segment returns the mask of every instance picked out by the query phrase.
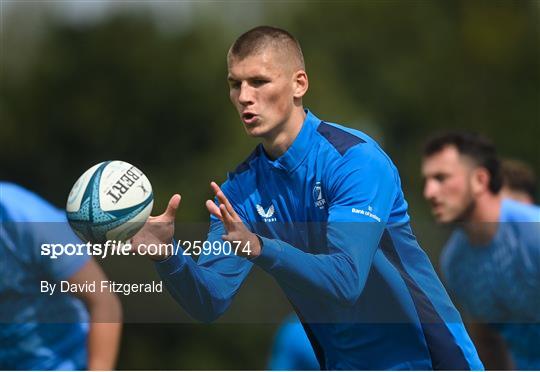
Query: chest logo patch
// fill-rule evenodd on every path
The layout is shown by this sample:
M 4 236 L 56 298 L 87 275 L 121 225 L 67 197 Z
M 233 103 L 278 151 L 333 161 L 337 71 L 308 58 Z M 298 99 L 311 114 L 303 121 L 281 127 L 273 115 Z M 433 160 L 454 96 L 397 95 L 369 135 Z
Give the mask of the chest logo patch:
M 325 200 L 321 182 L 319 181 L 315 183 L 312 193 L 315 207 L 320 209 L 324 209 L 326 205 L 326 200 Z
M 273 217 L 275 212 L 275 208 L 273 204 L 271 204 L 269 208 L 266 211 L 260 204 L 256 204 L 256 209 L 259 215 L 263 218 L 264 222 L 272 222 L 276 221 L 276 217 Z

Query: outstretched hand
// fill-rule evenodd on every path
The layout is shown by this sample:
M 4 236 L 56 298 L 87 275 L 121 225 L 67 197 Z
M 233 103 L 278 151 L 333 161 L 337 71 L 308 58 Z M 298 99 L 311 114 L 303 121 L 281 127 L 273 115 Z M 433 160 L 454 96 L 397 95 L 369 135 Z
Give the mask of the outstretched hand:
M 221 237 L 224 241 L 235 242 L 240 242 L 241 246 L 243 247 L 247 245 L 250 249 L 248 255 L 244 250 L 235 252 L 239 255 L 249 258 L 254 258 L 260 256 L 261 248 L 259 238 L 246 227 L 220 188 L 215 182 L 211 182 L 211 187 L 215 194 L 219 203 L 218 207 L 215 202 L 211 200 L 206 200 L 206 207 L 210 213 L 222 221 L 227 233 Z
M 175 193 L 171 198 L 166 209 L 163 214 L 156 216 L 150 216 L 141 230 L 131 238 L 132 251 L 147 256 L 156 261 L 163 260 L 172 254 L 172 245 L 170 249 L 165 249 L 165 245 L 172 243 L 174 232 L 174 223 L 177 210 L 181 200 L 181 196 Z M 162 248 L 149 250 L 148 248 L 151 244 Z

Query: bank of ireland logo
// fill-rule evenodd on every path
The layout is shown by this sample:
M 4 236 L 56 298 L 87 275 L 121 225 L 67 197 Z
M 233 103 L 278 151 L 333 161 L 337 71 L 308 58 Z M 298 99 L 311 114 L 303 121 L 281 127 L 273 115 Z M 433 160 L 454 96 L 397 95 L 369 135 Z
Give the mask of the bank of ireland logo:
M 313 194 L 314 203 L 315 207 L 319 208 L 320 209 L 324 209 L 326 205 L 326 201 L 324 197 L 322 186 L 321 182 L 319 181 L 315 183 L 312 194 Z
M 274 222 L 277 220 L 274 216 L 273 218 L 275 212 L 275 208 L 273 204 L 270 205 L 266 211 L 260 204 L 256 204 L 256 209 L 259 215 L 262 217 L 264 222 Z

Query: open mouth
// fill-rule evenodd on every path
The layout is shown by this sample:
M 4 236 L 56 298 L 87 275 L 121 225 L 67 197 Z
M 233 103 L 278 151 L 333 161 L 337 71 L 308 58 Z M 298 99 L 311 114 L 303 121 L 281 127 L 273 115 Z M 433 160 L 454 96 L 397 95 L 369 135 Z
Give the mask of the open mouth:
M 257 115 L 253 113 L 251 113 L 247 112 L 249 113 L 244 113 L 242 114 L 242 118 L 243 122 L 247 124 L 251 124 L 255 122 L 257 119 Z

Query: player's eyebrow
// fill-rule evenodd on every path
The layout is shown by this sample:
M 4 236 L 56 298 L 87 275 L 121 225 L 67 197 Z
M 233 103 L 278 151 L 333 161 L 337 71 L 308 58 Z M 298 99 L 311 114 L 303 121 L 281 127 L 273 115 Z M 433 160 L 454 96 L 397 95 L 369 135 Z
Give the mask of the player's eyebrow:
M 269 80 L 271 79 L 267 76 L 263 75 L 258 75 L 250 76 L 245 79 L 239 79 L 229 75 L 226 79 L 230 82 L 238 82 L 242 80 Z
M 427 176 L 426 179 L 428 178 L 430 179 L 434 179 L 438 181 L 441 181 L 449 177 L 448 173 L 439 171 Z
M 254 75 L 256 76 L 249 77 L 248 80 L 269 80 L 269 77 L 262 75 Z

